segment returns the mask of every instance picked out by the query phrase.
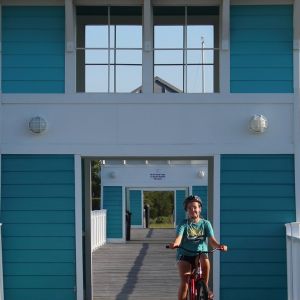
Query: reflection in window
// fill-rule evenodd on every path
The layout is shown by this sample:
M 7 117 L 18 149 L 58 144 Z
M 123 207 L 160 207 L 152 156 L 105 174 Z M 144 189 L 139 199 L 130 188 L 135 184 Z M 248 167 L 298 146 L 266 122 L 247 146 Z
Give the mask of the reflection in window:
M 77 37 L 77 91 L 82 92 L 94 92 L 115 93 L 120 92 L 129 93 L 141 86 L 142 82 L 142 7 L 77 7 L 78 32 Z
M 217 70 L 218 60 L 218 34 L 217 30 L 218 14 L 218 7 L 154 7 L 154 88 L 154 92 L 172 92 L 176 93 L 180 92 L 189 93 L 212 93 L 218 91 L 218 74 Z M 158 88 L 157 83 L 158 78 L 167 85 L 167 89 Z

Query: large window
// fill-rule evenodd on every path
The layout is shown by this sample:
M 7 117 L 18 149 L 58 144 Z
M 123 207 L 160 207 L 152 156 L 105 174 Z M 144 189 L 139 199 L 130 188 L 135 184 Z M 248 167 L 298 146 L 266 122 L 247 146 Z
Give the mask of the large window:
M 130 93 L 141 87 L 142 83 L 142 7 L 77 7 L 77 92 L 93 92 L 116 93 L 121 92 Z
M 146 22 L 150 28 L 143 28 L 143 6 L 77 6 L 77 92 L 113 93 L 141 93 L 143 89 L 142 80 L 143 72 L 148 72 L 151 77 L 149 68 L 151 56 L 145 55 L 145 66 L 143 70 L 143 31 L 148 33 L 153 29 L 153 58 L 153 92 L 158 93 L 213 93 L 219 91 L 219 53 L 218 49 L 219 33 L 219 8 L 210 6 L 153 6 L 153 26 Z M 148 78 L 146 73 L 144 78 Z M 148 47 L 145 51 L 149 51 Z
M 212 93 L 218 91 L 218 18 L 219 11 L 217 7 L 154 7 L 153 10 L 154 15 L 153 19 L 154 25 L 154 92 L 195 93 Z

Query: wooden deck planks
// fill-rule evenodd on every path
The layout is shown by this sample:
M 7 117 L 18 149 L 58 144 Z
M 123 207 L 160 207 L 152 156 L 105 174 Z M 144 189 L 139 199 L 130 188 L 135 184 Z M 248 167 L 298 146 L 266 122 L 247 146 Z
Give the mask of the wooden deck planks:
M 175 257 L 177 252 L 166 249 L 165 245 L 173 239 L 175 234 L 174 229 L 132 229 L 131 234 L 131 241 L 123 244 L 108 244 L 102 247 L 93 253 L 93 300 L 124 300 L 151 299 L 172 300 L 177 299 L 178 274 Z

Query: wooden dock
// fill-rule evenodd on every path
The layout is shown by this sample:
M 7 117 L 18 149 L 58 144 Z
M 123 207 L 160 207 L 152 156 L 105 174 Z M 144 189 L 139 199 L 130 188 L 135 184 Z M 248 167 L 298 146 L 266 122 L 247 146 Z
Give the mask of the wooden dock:
M 165 245 L 174 239 L 175 229 L 131 229 L 131 241 L 123 244 L 108 244 L 102 247 L 93 253 L 93 300 L 133 300 L 142 299 L 173 300 L 177 299 L 178 274 L 175 257 L 177 251 L 165 249 Z

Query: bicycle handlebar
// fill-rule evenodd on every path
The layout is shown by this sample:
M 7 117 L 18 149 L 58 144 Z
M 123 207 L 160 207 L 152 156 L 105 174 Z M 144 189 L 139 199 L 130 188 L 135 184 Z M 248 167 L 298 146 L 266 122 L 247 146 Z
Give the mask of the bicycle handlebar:
M 204 251 L 193 251 L 185 248 L 181 246 L 177 246 L 173 248 L 180 248 L 188 252 L 196 254 L 207 254 L 215 252 L 217 250 L 222 251 L 222 248 L 213 248 L 212 250 Z M 166 245 L 167 250 L 168 249 L 171 249 L 169 245 Z

